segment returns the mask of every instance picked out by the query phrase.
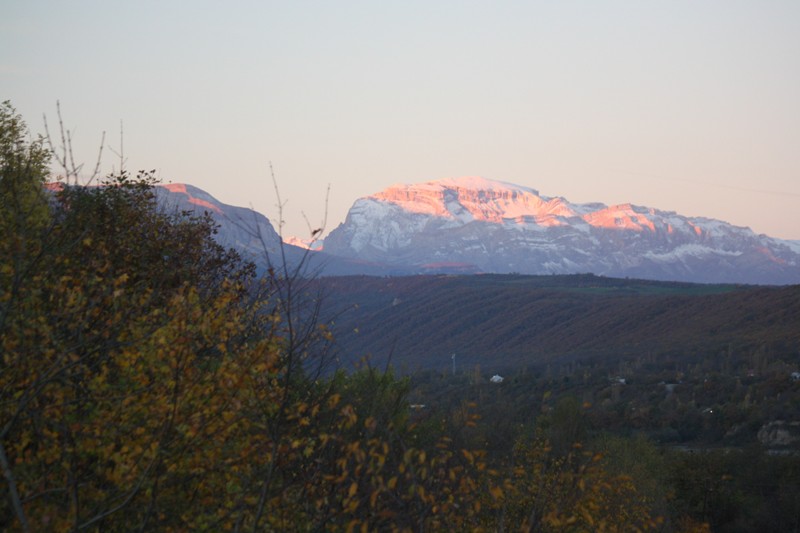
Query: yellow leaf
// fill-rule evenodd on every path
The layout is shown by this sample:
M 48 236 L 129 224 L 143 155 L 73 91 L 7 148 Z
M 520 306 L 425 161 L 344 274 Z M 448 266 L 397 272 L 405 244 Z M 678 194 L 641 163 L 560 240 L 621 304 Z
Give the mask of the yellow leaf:
M 592 515 L 586 509 L 582 508 L 580 510 L 581 514 L 586 522 L 591 526 L 594 525 L 594 521 Z

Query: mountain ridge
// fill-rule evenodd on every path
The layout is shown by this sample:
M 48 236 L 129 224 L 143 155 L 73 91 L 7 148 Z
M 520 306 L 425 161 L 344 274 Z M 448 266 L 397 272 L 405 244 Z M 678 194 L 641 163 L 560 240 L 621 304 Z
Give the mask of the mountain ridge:
M 226 247 L 235 249 L 245 260 L 252 261 L 262 271 L 281 265 L 284 259 L 290 269 L 300 268 L 302 274 L 309 276 L 354 274 L 381 275 L 389 273 L 405 273 L 401 271 L 387 269 L 384 265 L 358 260 L 334 257 L 321 251 L 310 250 L 307 243 L 295 243 L 288 239 L 284 241 L 266 216 L 250 208 L 229 205 L 221 202 L 205 191 L 189 183 L 168 183 L 156 185 L 155 192 L 160 208 L 180 212 L 207 213 L 218 226 L 215 236 L 216 241 Z
M 575 204 L 562 197 L 546 197 L 531 188 L 479 177 L 467 177 L 393 186 L 355 201 L 346 218 L 325 240 L 324 251 L 335 256 L 383 263 L 415 272 L 425 272 L 426 265 L 448 263 L 482 272 L 538 274 L 590 272 L 607 276 L 684 281 L 783 284 L 800 282 L 800 242 L 782 240 L 756 234 L 749 229 L 706 217 L 689 217 L 673 212 L 626 203 L 611 206 L 598 202 Z
M 291 265 L 307 264 L 309 274 L 330 276 L 355 274 L 378 275 L 517 273 L 532 275 L 590 273 L 604 276 L 709 283 L 735 283 L 780 285 L 800 283 L 800 241 L 783 240 L 756 234 L 751 229 L 704 217 L 686 217 L 677 213 L 626 203 L 611 206 L 598 202 L 578 204 L 561 197 L 546 197 L 533 188 L 477 177 L 467 177 L 393 186 L 355 201 L 345 221 L 332 231 L 323 242 L 322 250 L 308 251 L 306 243 L 281 237 L 266 217 L 252 209 L 227 205 L 192 184 L 164 183 L 156 188 L 159 201 L 164 208 L 208 213 L 219 226 L 216 240 L 266 269 L 284 254 Z

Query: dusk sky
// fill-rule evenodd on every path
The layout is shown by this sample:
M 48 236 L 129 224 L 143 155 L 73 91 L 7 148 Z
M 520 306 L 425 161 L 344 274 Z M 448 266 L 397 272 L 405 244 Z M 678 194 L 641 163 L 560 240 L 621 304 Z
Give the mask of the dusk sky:
M 120 120 L 124 125 L 126 169 L 157 169 L 162 181 L 193 183 L 227 204 L 251 206 L 276 222 L 277 208 L 269 168 L 271 161 L 284 202 L 285 235 L 309 236 L 301 211 L 315 227 L 323 217 L 326 187 L 331 184 L 327 231 L 341 223 L 354 200 L 393 185 L 462 176 L 479 176 L 523 185 L 576 202 L 630 203 L 719 219 L 779 238 L 800 239 L 800 1 L 749 1 L 503 2 L 438 1 L 368 2 L 69 1 L 0 0 L 0 100 L 10 99 L 34 133 L 43 132 L 43 113 L 53 127 L 59 100 L 66 127 L 73 131 L 75 156 L 92 166 L 104 131 L 107 145 L 118 151 Z M 102 169 L 119 168 L 119 159 L 106 148 Z

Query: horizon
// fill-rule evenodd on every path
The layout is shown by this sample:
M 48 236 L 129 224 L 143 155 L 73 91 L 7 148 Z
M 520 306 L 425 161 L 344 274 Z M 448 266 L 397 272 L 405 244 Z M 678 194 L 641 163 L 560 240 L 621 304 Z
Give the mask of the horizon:
M 392 186 L 477 175 L 530 188 L 574 203 L 635 204 L 688 216 L 713 218 L 777 238 L 800 240 L 800 72 L 796 67 L 800 38 L 800 4 L 786 0 L 767 3 L 689 2 L 649 5 L 622 2 L 538 4 L 507 2 L 488 5 L 447 1 L 386 6 L 348 1 L 331 5 L 248 3 L 232 7 L 201 1 L 188 8 L 151 2 L 119 5 L 82 0 L 71 3 L 38 0 L 8 4 L 0 29 L 0 85 L 33 134 L 44 133 L 42 114 L 57 127 L 56 102 L 60 102 L 65 128 L 72 132 L 75 158 L 92 166 L 105 131 L 103 174 L 120 167 L 122 152 L 126 169 L 156 168 L 163 183 L 190 183 L 226 204 L 251 207 L 275 222 L 278 210 L 271 168 L 281 195 L 285 236 L 308 237 L 306 219 L 316 228 L 328 211 L 325 235 L 342 222 L 354 201 Z

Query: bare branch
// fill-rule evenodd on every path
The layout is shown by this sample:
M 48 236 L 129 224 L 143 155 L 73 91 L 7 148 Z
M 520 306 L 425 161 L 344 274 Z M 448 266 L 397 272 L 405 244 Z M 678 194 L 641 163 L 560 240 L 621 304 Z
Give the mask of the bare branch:
M 101 138 L 100 146 L 98 150 L 98 155 L 95 167 L 90 177 L 88 178 L 87 185 L 90 184 L 99 176 L 102 157 L 103 149 L 105 142 L 105 131 L 103 131 Z
M 0 466 L 2 466 L 4 476 L 8 484 L 11 501 L 13 507 L 22 527 L 23 531 L 27 532 L 31 531 L 22 505 L 14 475 L 7 458 L 6 452 L 1 439 L 0 441 Z
M 301 214 L 305 222 L 308 229 L 312 244 L 320 239 L 327 225 L 328 210 L 330 190 L 330 184 L 327 185 L 324 207 L 324 216 L 319 226 L 314 229 L 305 213 L 301 211 Z
M 72 141 L 72 134 L 68 129 L 66 132 L 67 143 L 66 147 L 68 152 L 70 168 L 74 176 L 77 185 L 79 174 L 83 167 L 84 164 L 76 165 L 74 156 L 73 152 Z M 60 114 L 60 110 L 59 112 L 59 119 L 61 123 Z
M 120 120 L 120 148 L 119 152 L 118 152 L 109 146 L 109 150 L 119 158 L 119 172 L 120 174 L 124 172 L 124 167 L 127 160 L 124 156 L 124 139 L 123 122 L 124 121 Z
M 283 209 L 285 204 L 281 201 L 280 193 L 273 167 L 271 160 L 269 164 L 270 175 L 276 196 L 277 201 L 278 215 L 278 233 L 283 241 L 283 228 L 284 224 L 283 215 Z
M 56 104 L 59 129 L 60 145 L 56 146 L 51 135 L 46 115 L 43 116 L 45 131 L 45 141 L 49 151 L 60 169 L 63 173 L 63 179 L 69 184 L 80 185 L 80 173 L 83 168 L 83 164 L 76 164 L 73 149 L 73 132 L 65 128 L 64 125 L 59 100 Z M 87 179 L 85 184 L 90 184 L 99 175 L 102 156 L 103 147 L 105 143 L 105 130 L 102 134 L 100 146 L 95 167 L 92 173 Z

